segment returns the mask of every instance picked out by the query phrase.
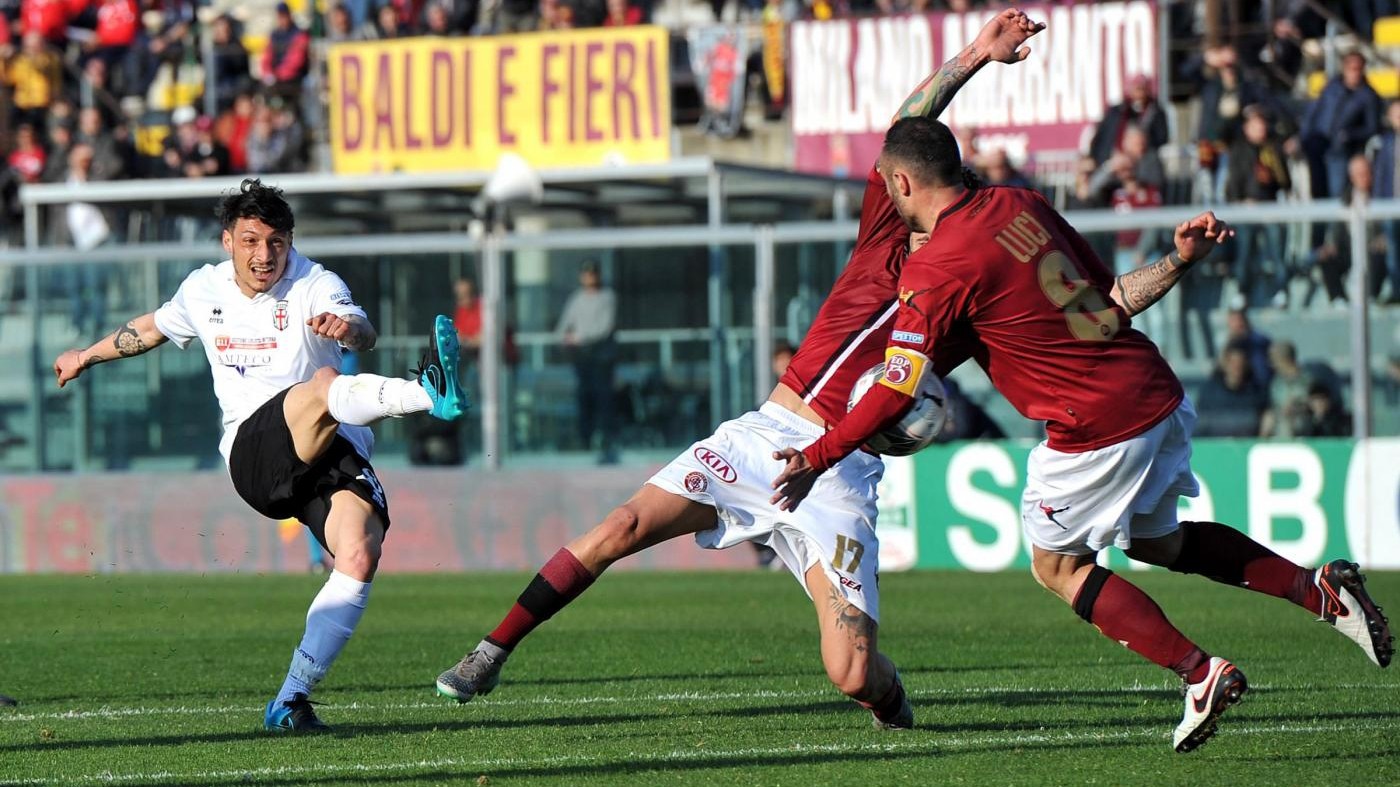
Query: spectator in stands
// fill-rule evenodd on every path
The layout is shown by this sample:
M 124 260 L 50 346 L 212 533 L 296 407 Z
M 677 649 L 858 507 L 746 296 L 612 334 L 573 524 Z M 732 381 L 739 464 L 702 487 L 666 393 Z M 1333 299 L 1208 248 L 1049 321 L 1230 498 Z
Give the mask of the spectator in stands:
M 276 172 L 280 170 L 288 156 L 289 138 L 274 125 L 274 113 L 272 109 L 264 105 L 255 108 L 246 142 L 246 151 L 247 171 L 251 174 L 262 174 Z
M 475 357 L 479 351 L 481 328 L 481 304 L 476 291 L 475 282 L 468 278 L 460 278 L 454 284 L 455 305 L 453 315 L 453 321 L 463 355 Z
M 607 0 L 607 15 L 603 26 L 629 26 L 642 24 L 643 18 L 642 9 L 627 0 Z
M 1108 163 L 1117 184 L 1109 195 L 1109 205 L 1115 212 L 1120 214 L 1148 208 L 1159 207 L 1163 204 L 1161 192 L 1157 187 L 1138 178 L 1136 162 L 1127 153 L 1115 153 Z M 1157 244 L 1156 238 L 1157 232 L 1133 229 L 1118 231 L 1115 240 L 1114 267 L 1118 274 L 1126 273 L 1140 266 L 1150 252 Z
M 1313 253 L 1311 261 L 1318 271 L 1328 298 L 1335 308 L 1345 308 L 1349 300 L 1347 289 L 1347 276 L 1353 263 L 1350 231 L 1347 222 L 1334 222 L 1327 225 L 1321 244 Z M 1357 154 L 1348 161 L 1347 178 L 1341 196 L 1342 203 L 1349 206 L 1358 201 L 1368 201 L 1373 188 L 1373 175 L 1371 161 L 1363 154 Z M 1368 226 L 1367 236 L 1369 241 L 1365 263 L 1369 265 L 1370 295 L 1377 297 L 1384 283 L 1384 270 L 1386 263 L 1387 240 L 1380 222 L 1371 222 Z
M 1273 372 L 1269 357 L 1269 349 L 1272 343 L 1270 338 L 1253 327 L 1246 309 L 1242 306 L 1236 306 L 1227 312 L 1226 325 L 1227 330 L 1226 344 L 1237 346 L 1244 351 L 1251 370 L 1251 377 L 1262 386 L 1266 388 L 1271 382 Z
M 1315 381 L 1308 389 L 1306 402 L 1293 426 L 1294 433 L 1300 437 L 1348 437 L 1352 435 L 1352 416 L 1338 403 L 1336 394 L 1329 386 Z
M 1295 436 L 1294 425 L 1305 409 L 1308 390 L 1314 379 L 1297 362 L 1295 345 L 1290 341 L 1278 340 L 1271 344 L 1269 352 L 1273 375 L 1269 388 L 1269 408 L 1265 411 L 1261 420 L 1260 437 L 1290 438 Z
M 167 64 L 172 70 L 184 61 L 191 28 L 195 18 L 194 3 L 183 0 L 169 0 L 165 2 L 153 2 L 147 0 L 147 10 L 142 14 L 143 21 L 149 25 L 145 29 L 146 46 L 137 43 L 136 48 L 142 51 L 138 70 L 141 79 L 137 85 L 127 87 L 129 94 L 144 95 L 160 67 Z
M 1239 66 L 1237 51 L 1229 45 L 1210 49 L 1204 55 L 1205 79 L 1201 87 L 1201 113 L 1197 136 L 1198 160 L 1201 170 L 1212 175 L 1210 198 L 1217 199 L 1222 197 L 1229 171 L 1228 151 L 1241 138 L 1245 108 L 1252 106 L 1262 107 L 1271 113 L 1268 117 L 1271 122 L 1279 118 L 1272 113 L 1276 103 L 1267 84 Z M 1285 135 L 1293 133 L 1290 128 L 1279 132 Z
M 1229 169 L 1225 192 L 1227 201 L 1249 204 L 1277 202 L 1280 194 L 1292 188 L 1287 163 L 1280 143 L 1272 138 L 1270 117 L 1263 105 L 1251 105 L 1242 112 L 1245 118 L 1242 135 L 1230 146 Z M 1247 305 L 1254 301 L 1256 277 L 1266 263 L 1273 271 L 1273 305 L 1280 308 L 1287 305 L 1288 267 L 1283 256 L 1284 226 L 1274 223 L 1262 225 L 1242 224 L 1236 227 L 1234 259 L 1234 276 L 1240 294 Z
M 1131 124 L 1125 128 L 1122 136 L 1120 154 L 1129 157 L 1134 163 L 1134 171 L 1135 179 L 1144 184 L 1156 188 L 1159 192 L 1164 189 L 1166 182 L 1165 170 L 1157 146 L 1151 145 L 1149 137 L 1144 128 L 1135 124 Z
M 1233 341 L 1226 345 L 1218 365 L 1201 389 L 1195 403 L 1198 414 L 1195 435 L 1203 437 L 1257 437 L 1260 432 L 1261 418 L 1269 403 L 1267 389 L 1253 377 L 1247 349 L 1241 344 Z
M 183 106 L 175 109 L 171 114 L 172 131 L 166 140 L 163 155 L 164 169 L 161 176 L 167 178 L 192 177 L 202 177 L 198 167 L 194 165 L 199 138 L 195 125 L 198 115 L 193 107 Z
M 119 180 L 125 176 L 128 168 L 128 153 L 118 143 L 114 135 L 107 129 L 102 112 L 95 107 L 87 107 L 79 111 L 78 131 L 74 140 L 79 144 L 85 145 L 90 149 L 92 161 L 88 178 L 93 181 Z
M 535 31 L 539 25 L 539 9 L 537 0 L 497 0 L 493 8 L 483 11 L 484 20 L 482 34 L 506 34 Z
M 327 27 L 323 38 L 326 43 L 337 43 L 355 40 L 356 36 L 355 31 L 356 26 L 350 11 L 342 2 L 330 7 L 327 17 Z
M 242 174 L 248 171 L 247 143 L 252 126 L 254 111 L 254 100 L 250 93 L 244 92 L 238 94 L 234 99 L 232 107 L 222 113 L 215 123 L 214 136 L 228 151 L 230 170 L 236 174 Z
M 1008 155 L 1004 149 L 994 149 L 985 155 L 981 174 L 986 184 L 994 186 L 1009 186 L 1022 188 L 1035 189 L 1034 184 L 1012 165 Z
M 201 116 L 195 121 L 196 141 L 192 162 L 197 169 L 199 174 L 194 177 L 216 177 L 231 174 L 230 155 L 228 149 L 214 137 L 214 120 L 207 116 Z
M 102 60 L 109 70 L 116 68 L 126 61 L 136 40 L 140 25 L 135 0 L 100 0 L 96 14 L 96 25 L 93 36 L 83 47 L 90 56 Z
M 1147 134 L 1149 147 L 1154 150 L 1167 143 L 1168 135 L 1164 111 L 1154 95 L 1151 81 L 1147 76 L 1137 75 L 1129 81 L 1127 97 L 1124 102 L 1107 108 L 1091 141 L 1090 152 L 1098 164 L 1104 163 L 1116 152 L 1122 149 L 1122 140 L 1127 127 L 1134 124 L 1141 127 Z
M 1366 61 L 1362 52 L 1354 51 L 1343 57 L 1341 74 L 1327 83 L 1318 99 L 1308 109 L 1301 126 L 1301 141 L 1312 168 L 1313 197 L 1339 197 L 1346 186 L 1348 162 L 1351 157 L 1363 152 L 1368 141 L 1381 131 L 1380 123 L 1382 104 L 1379 96 L 1366 80 Z
M 67 29 L 71 13 L 69 4 L 64 0 L 20 0 L 20 27 L 26 36 L 32 33 L 38 35 L 49 45 L 61 48 L 67 44 Z
M 7 159 L 8 167 L 18 175 L 19 179 L 26 183 L 36 183 L 40 181 L 45 169 L 48 154 L 39 144 L 32 125 L 26 124 L 19 125 L 15 135 L 15 145 Z
M 454 34 L 446 7 L 439 3 L 433 2 L 426 6 L 424 13 L 424 22 L 423 35 L 447 37 Z
M 70 299 L 70 319 L 81 337 L 106 329 L 106 309 L 108 282 L 108 266 L 99 264 L 83 264 L 66 267 L 66 286 Z M 110 224 L 102 209 L 89 203 L 73 202 L 66 206 L 67 231 L 73 246 L 80 251 L 90 251 L 107 242 L 111 236 Z M 69 153 L 67 183 L 73 187 L 90 180 L 90 169 L 93 162 L 93 149 L 86 144 L 74 144 Z
M 987 413 L 984 409 L 965 394 L 955 380 L 945 378 L 945 422 L 937 437 L 935 442 L 944 443 L 961 440 L 982 439 L 1003 439 L 1006 435 L 1001 428 Z
M 1374 149 L 1372 196 L 1378 199 L 1393 199 L 1400 195 L 1396 185 L 1400 185 L 1400 154 L 1396 143 L 1400 138 L 1400 98 L 1388 103 L 1386 117 L 1387 129 L 1371 142 Z M 1400 303 L 1400 221 L 1387 220 L 1380 223 L 1385 244 L 1385 271 L 1391 284 L 1386 303 Z
M 46 163 L 40 181 L 47 183 L 55 183 L 62 182 L 66 179 L 68 167 L 68 156 L 73 144 L 73 127 L 66 121 L 52 122 L 49 127 Z
M 574 8 L 562 0 L 539 0 L 538 30 L 545 31 L 574 29 Z
M 209 67 L 213 69 L 213 82 L 217 108 L 222 112 L 233 104 L 237 95 L 251 88 L 250 65 L 249 56 L 236 29 L 234 21 L 229 15 L 225 14 L 216 18 L 211 27 L 213 58 Z
M 297 95 L 300 91 L 301 83 L 308 71 L 309 35 L 295 25 L 289 6 L 284 2 L 279 2 L 276 8 L 276 21 L 262 56 L 260 72 L 263 83 L 279 94 L 286 95 Z
M 36 128 L 43 127 L 47 119 L 48 109 L 57 97 L 61 86 L 61 58 L 40 32 L 32 31 L 23 35 L 21 51 L 12 56 L 5 65 L 4 78 L 6 83 L 12 87 L 10 124 L 13 128 L 26 123 Z
M 375 21 L 361 26 L 359 36 L 360 40 L 391 40 L 409 35 L 400 25 L 398 13 L 391 5 L 387 4 L 379 7 L 375 13 Z
M 592 445 L 594 433 L 599 435 L 601 446 L 600 463 L 611 464 L 618 460 L 612 440 L 613 381 L 617 350 L 613 335 L 616 321 L 616 299 L 612 290 L 602 286 L 600 270 L 596 261 L 590 260 L 583 265 L 580 275 L 580 286 L 567 301 L 557 327 L 563 343 L 572 356 L 577 380 L 578 433 L 586 451 Z
M 106 61 L 99 58 L 90 58 L 83 68 L 83 76 L 78 85 L 74 97 L 77 105 L 94 107 L 100 112 L 104 126 L 108 128 L 114 128 L 126 120 L 120 110 L 120 100 L 109 88 L 109 71 Z

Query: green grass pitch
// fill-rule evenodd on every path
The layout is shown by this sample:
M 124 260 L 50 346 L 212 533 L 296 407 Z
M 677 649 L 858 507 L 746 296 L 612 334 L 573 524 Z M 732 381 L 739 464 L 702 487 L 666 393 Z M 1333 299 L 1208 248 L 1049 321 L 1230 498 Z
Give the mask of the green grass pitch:
M 497 621 L 528 578 L 519 574 L 381 576 L 360 630 L 316 696 L 332 736 L 272 738 L 260 731 L 262 707 L 279 684 L 320 579 L 312 576 L 0 577 L 0 691 L 20 698 L 19 708 L 0 709 L 0 784 L 390 784 L 989 784 L 1034 783 L 1298 784 L 1338 778 L 1369 785 L 1400 783 L 1400 667 L 1380 671 L 1339 634 L 1283 601 L 1163 572 L 1132 575 L 1202 647 L 1235 660 L 1253 683 L 1247 701 L 1224 717 L 1218 737 L 1191 756 L 1172 753 L 1169 734 L 1182 713 L 1176 679 L 1097 634 L 1023 574 L 912 573 L 884 577 L 882 647 L 900 666 L 918 715 L 919 729 L 899 734 L 873 731 L 868 716 L 829 687 L 820 666 L 812 607 L 787 573 L 613 573 L 538 632 L 511 659 L 497 692 L 462 707 L 433 695 L 432 680 Z M 1372 573 L 1369 584 L 1378 602 L 1400 611 L 1400 574 Z

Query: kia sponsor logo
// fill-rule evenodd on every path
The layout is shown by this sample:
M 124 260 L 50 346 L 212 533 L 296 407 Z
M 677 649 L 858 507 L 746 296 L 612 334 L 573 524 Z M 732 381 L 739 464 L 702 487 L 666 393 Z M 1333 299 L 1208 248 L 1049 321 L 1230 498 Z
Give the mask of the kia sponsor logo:
M 720 480 L 726 483 L 733 483 L 737 481 L 737 472 L 726 459 L 711 449 L 702 446 L 694 449 L 692 454 Z
M 910 358 L 901 354 L 893 354 L 888 359 L 885 372 L 885 379 L 889 384 L 900 385 L 908 381 L 912 373 L 912 362 Z

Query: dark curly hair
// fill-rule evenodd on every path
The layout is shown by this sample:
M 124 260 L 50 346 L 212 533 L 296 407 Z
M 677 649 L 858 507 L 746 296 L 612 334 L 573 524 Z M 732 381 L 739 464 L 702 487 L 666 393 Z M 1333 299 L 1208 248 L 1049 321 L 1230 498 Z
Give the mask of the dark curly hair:
M 257 219 L 277 231 L 291 232 L 295 224 L 292 211 L 279 188 L 265 185 L 257 178 L 244 179 L 239 189 L 224 196 L 215 210 L 223 230 L 232 231 L 239 219 Z

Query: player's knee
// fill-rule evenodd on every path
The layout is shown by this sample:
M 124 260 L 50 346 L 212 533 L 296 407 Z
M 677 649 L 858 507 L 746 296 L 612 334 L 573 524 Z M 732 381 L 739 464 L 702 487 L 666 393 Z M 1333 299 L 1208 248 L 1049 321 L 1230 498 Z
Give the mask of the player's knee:
M 373 539 L 368 539 L 361 541 L 357 541 L 347 546 L 342 546 L 341 551 L 336 555 L 335 566 L 338 571 L 360 581 L 369 581 L 376 573 L 381 551 L 379 543 Z
M 332 367 L 322 367 L 315 372 L 307 383 L 319 396 L 323 401 L 328 394 L 331 384 L 340 374 L 338 370 Z
M 630 553 L 640 542 L 642 536 L 641 529 L 641 520 L 637 511 L 629 505 L 622 505 L 610 512 L 600 526 L 600 557 L 614 560 Z

